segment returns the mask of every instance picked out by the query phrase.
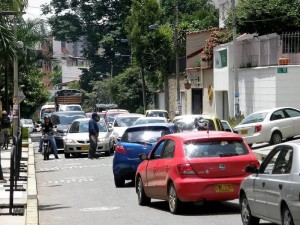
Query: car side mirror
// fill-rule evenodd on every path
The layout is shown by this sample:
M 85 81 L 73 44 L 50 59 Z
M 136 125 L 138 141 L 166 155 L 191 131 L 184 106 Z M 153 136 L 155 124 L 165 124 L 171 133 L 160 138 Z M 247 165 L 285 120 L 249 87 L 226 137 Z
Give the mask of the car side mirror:
M 251 164 L 247 166 L 245 170 L 245 172 L 250 173 L 258 173 L 258 169 L 256 165 L 255 164 Z
M 142 160 L 146 160 L 147 158 L 147 154 L 145 153 L 141 153 L 143 154 L 139 154 L 139 159 Z

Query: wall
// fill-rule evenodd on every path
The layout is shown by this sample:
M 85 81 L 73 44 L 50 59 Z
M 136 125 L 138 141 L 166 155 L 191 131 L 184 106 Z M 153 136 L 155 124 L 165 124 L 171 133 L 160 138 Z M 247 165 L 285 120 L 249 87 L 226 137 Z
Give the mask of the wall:
M 285 106 L 300 108 L 300 103 L 299 99 L 300 91 L 299 85 L 300 81 L 300 66 L 276 66 L 272 67 L 260 67 L 248 69 L 243 69 L 239 70 L 240 99 L 240 105 L 241 113 L 245 115 L 245 116 L 250 114 L 253 112 L 270 108 L 280 107 Z M 278 73 L 276 68 L 287 68 L 287 73 Z

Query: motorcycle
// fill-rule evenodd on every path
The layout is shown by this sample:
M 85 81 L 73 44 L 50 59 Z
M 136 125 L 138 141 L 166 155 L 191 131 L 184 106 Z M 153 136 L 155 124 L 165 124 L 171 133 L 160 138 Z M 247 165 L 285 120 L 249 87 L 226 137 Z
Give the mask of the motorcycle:
M 49 133 L 44 133 L 43 138 L 43 144 L 42 146 L 43 150 L 44 160 L 49 160 L 49 156 L 51 153 L 50 139 L 50 135 L 52 134 Z

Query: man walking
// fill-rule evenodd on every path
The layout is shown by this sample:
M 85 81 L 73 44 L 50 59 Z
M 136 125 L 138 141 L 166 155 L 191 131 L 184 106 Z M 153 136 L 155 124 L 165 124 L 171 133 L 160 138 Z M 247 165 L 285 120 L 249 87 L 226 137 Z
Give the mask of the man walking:
M 90 159 L 99 158 L 96 155 L 97 143 L 99 131 L 99 128 L 97 123 L 99 120 L 98 114 L 95 111 L 92 115 L 92 117 L 89 122 L 89 139 L 90 143 L 89 154 L 88 158 Z

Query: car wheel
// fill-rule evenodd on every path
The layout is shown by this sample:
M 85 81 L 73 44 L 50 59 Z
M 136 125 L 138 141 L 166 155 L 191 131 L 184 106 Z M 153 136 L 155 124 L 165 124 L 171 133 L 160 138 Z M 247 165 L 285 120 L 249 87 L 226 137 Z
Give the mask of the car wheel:
M 64 153 L 65 158 L 70 158 L 70 153 Z
M 114 179 L 115 185 L 117 188 L 122 187 L 126 186 L 125 185 L 125 179 L 123 178 L 118 177 L 114 176 Z
M 282 142 L 282 137 L 280 132 L 276 131 L 272 134 L 270 142 L 273 146 L 274 145 L 278 144 Z
M 142 183 L 142 178 L 139 176 L 137 180 L 137 190 L 138 200 L 138 204 L 142 206 L 149 205 L 151 201 L 151 198 L 147 197 L 144 191 L 143 182 Z
M 168 191 L 168 201 L 170 212 L 173 214 L 178 214 L 180 211 L 182 202 L 181 204 L 181 202 L 178 198 L 176 191 L 176 190 L 173 183 L 172 182 L 169 186 Z
M 241 214 L 241 218 L 244 225 L 258 225 L 260 219 L 256 217 L 252 216 L 252 214 L 249 205 L 246 195 L 242 195 L 241 199 L 240 200 Z
M 291 214 L 287 206 L 284 206 L 282 210 L 282 225 L 294 225 L 293 219 Z

